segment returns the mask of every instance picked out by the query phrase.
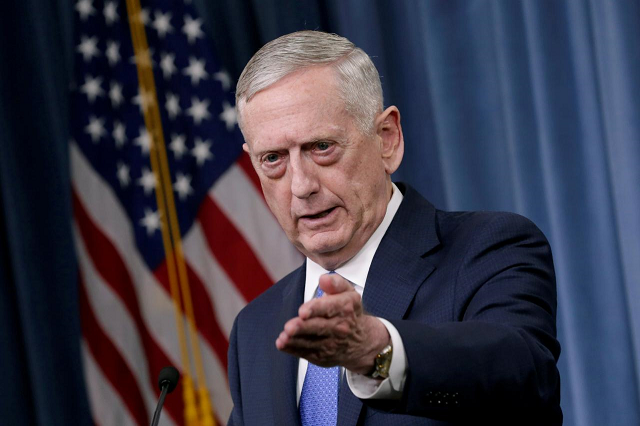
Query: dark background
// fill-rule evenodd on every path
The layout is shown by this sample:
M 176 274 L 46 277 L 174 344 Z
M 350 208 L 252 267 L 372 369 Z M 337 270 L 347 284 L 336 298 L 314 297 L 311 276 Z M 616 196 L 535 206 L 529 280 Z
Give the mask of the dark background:
M 563 349 L 559 365 L 562 377 L 562 404 L 567 425 L 640 425 L 640 167 L 640 3 L 632 0 L 500 1 L 394 1 L 194 0 L 223 64 L 236 79 L 255 49 L 279 35 L 301 29 L 327 30 L 346 36 L 372 56 L 382 76 L 386 105 L 395 104 L 401 110 L 406 144 L 405 160 L 394 179 L 408 181 L 441 209 L 510 210 L 528 216 L 547 234 L 554 252 L 558 282 L 558 333 Z M 85 424 L 90 422 L 80 359 L 76 272 L 71 230 L 70 183 L 68 164 L 68 89 L 73 68 L 73 3 L 61 0 L 11 0 L 0 3 L 0 365 L 3 382 L 0 389 L 0 418 L 3 424 Z

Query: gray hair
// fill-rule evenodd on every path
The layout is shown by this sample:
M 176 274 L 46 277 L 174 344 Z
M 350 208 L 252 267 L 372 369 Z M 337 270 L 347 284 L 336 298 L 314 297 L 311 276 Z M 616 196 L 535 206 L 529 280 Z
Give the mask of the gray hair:
M 242 110 L 255 94 L 269 87 L 288 75 L 300 70 L 316 66 L 331 66 L 336 72 L 340 95 L 345 104 L 346 111 L 354 117 L 358 126 L 363 133 L 368 134 L 373 131 L 373 126 L 376 115 L 382 111 L 383 103 L 382 89 L 379 74 L 369 56 L 347 39 L 338 35 L 316 31 L 299 31 L 279 37 L 263 46 L 250 60 L 239 78 L 236 89 L 236 101 L 239 124 L 242 129 Z

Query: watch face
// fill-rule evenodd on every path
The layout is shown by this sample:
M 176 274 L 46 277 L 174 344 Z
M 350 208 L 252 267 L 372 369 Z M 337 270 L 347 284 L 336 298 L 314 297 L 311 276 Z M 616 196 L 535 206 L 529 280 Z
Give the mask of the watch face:
M 377 377 L 388 378 L 389 372 L 392 356 L 392 346 L 388 344 L 376 357 L 375 363 L 376 365 L 375 371 L 372 377 Z

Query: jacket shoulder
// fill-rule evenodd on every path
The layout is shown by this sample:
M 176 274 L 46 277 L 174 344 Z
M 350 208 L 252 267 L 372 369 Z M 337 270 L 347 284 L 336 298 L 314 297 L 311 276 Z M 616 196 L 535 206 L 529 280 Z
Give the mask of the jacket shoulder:
M 436 210 L 436 225 L 441 241 L 463 238 L 468 241 L 472 240 L 495 239 L 502 240 L 511 238 L 515 236 L 525 236 L 536 239 L 548 244 L 547 239 L 539 228 L 529 219 L 516 213 L 497 211 L 474 211 L 452 212 Z

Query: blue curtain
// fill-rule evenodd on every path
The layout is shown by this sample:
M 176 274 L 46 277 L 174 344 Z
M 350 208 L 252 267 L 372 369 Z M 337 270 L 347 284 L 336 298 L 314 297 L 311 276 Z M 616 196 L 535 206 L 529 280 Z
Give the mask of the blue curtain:
M 558 331 L 563 350 L 560 360 L 563 408 L 567 425 L 640 425 L 640 73 L 640 2 L 628 0 L 505 1 L 392 1 L 196 0 L 209 32 L 229 71 L 236 76 L 254 51 L 271 38 L 300 29 L 322 29 L 345 35 L 373 56 L 382 76 L 386 104 L 397 104 L 402 114 L 406 146 L 405 160 L 395 178 L 409 182 L 440 208 L 455 210 L 482 209 L 516 211 L 534 220 L 550 239 L 556 265 L 559 302 Z M 74 49 L 71 43 L 73 8 L 65 1 L 27 0 L 0 4 L 0 296 L 0 359 L 5 379 L 0 391 L 0 417 L 9 424 L 87 424 L 91 422 L 84 390 L 79 345 L 75 262 L 70 231 L 69 182 L 67 159 L 67 90 Z

